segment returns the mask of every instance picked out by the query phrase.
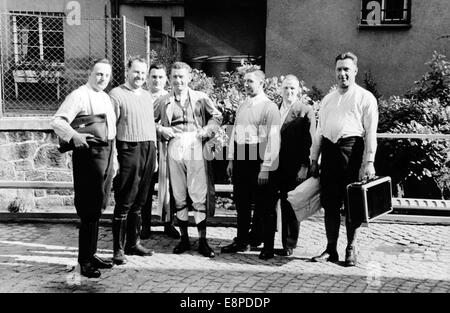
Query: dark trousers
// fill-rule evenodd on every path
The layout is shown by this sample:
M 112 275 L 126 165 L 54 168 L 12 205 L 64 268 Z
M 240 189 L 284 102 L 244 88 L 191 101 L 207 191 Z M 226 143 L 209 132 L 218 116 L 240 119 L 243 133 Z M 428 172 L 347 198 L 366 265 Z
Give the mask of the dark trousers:
M 98 230 L 98 222 L 102 213 L 107 205 L 109 198 L 113 176 L 113 143 L 111 140 L 107 146 L 91 147 L 87 149 L 78 149 L 74 150 L 72 155 L 73 169 L 74 189 L 75 195 L 74 199 L 76 211 L 81 221 L 79 231 L 79 243 L 78 262 L 84 264 L 89 262 L 97 250 Z
M 362 137 L 349 137 L 341 139 L 335 144 L 323 137 L 322 146 L 322 151 L 321 172 L 320 176 L 321 184 L 321 202 L 325 212 L 325 226 L 328 244 L 327 249 L 331 251 L 336 250 L 339 233 L 340 221 L 340 209 L 344 203 L 344 213 L 348 210 L 346 202 L 346 186 L 353 182 L 358 181 L 359 172 L 362 162 L 364 147 L 364 142 Z M 351 223 L 346 219 L 347 240 L 349 246 L 354 244 L 356 230 L 360 227 L 361 223 Z
M 142 212 L 142 225 L 143 229 L 148 228 L 146 229 L 150 229 L 151 225 L 152 207 L 153 203 L 153 194 L 154 188 L 158 178 L 157 172 L 152 175 L 152 177 L 146 202 L 145 203 L 141 210 Z
M 126 247 L 132 248 L 139 244 L 141 228 L 141 209 L 146 203 L 150 188 L 152 177 L 155 169 L 156 151 L 156 147 L 154 141 L 136 142 L 131 142 L 117 141 L 119 171 L 114 180 L 114 189 L 116 204 L 114 211 L 113 231 L 114 253 L 123 250 L 126 236 Z
M 277 191 L 273 171 L 269 175 L 269 182 L 264 185 L 258 185 L 258 176 L 262 161 L 259 156 L 258 145 L 239 145 L 235 144 L 235 157 L 233 163 L 233 189 L 234 199 L 237 211 L 237 243 L 244 245 L 249 244 L 250 238 L 249 229 L 250 231 L 252 203 L 254 202 L 255 215 L 261 217 L 262 223 L 262 237 L 265 249 L 273 249 L 276 226 L 276 213 Z M 238 153 L 245 151 L 245 154 Z M 257 152 L 256 154 L 249 151 Z
M 299 183 L 297 182 L 296 178 L 296 174 L 292 178 L 292 174 L 282 173 L 284 172 L 279 172 L 280 182 L 280 204 L 281 208 L 282 230 L 281 237 L 283 249 L 284 248 L 296 249 L 297 245 L 299 233 L 299 222 L 291 205 L 287 200 L 287 196 L 288 192 L 296 188 Z
M 156 147 L 154 141 L 136 142 L 131 142 L 117 141 L 118 158 L 119 166 L 119 172 L 114 180 L 114 192 L 116 204 L 114 211 L 114 218 L 120 218 L 125 219 L 129 213 L 141 213 L 141 209 L 145 204 L 150 190 L 152 178 L 155 169 L 156 153 Z

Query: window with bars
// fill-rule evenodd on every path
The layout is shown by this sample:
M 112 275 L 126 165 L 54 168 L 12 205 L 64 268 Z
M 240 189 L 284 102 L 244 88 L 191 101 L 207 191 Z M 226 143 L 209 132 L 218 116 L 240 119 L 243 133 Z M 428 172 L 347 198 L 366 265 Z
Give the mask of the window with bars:
M 61 18 L 65 13 L 41 13 L 42 16 L 36 15 L 26 15 L 31 12 L 12 12 L 11 18 L 14 52 L 14 63 L 17 65 L 31 65 L 44 62 L 56 65 L 60 65 L 64 63 L 64 19 Z
M 360 27 L 377 27 L 381 26 L 388 27 L 394 27 L 398 26 L 407 27 L 411 26 L 411 0 L 362 0 Z

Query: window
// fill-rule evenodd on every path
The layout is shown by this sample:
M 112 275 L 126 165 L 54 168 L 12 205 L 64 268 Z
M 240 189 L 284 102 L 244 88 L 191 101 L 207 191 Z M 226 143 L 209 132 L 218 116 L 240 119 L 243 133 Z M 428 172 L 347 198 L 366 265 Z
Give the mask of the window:
M 150 27 L 150 38 L 151 42 L 161 42 L 162 40 L 162 17 L 158 16 L 159 17 L 155 17 L 151 16 L 153 17 L 145 17 L 145 25 Z
M 360 27 L 380 27 L 378 26 L 393 27 L 398 26 L 409 27 L 411 20 L 411 0 L 362 0 L 361 18 Z
M 172 36 L 177 38 L 180 39 L 184 38 L 185 37 L 184 26 L 184 18 L 182 17 L 172 17 Z
M 54 13 L 50 15 L 47 13 L 40 13 L 46 16 L 30 15 L 26 15 L 26 12 L 11 12 L 12 31 L 14 51 L 14 61 L 16 65 L 25 64 L 31 64 L 44 61 L 56 64 L 62 64 L 64 61 L 64 37 L 63 20 L 61 17 L 64 13 Z

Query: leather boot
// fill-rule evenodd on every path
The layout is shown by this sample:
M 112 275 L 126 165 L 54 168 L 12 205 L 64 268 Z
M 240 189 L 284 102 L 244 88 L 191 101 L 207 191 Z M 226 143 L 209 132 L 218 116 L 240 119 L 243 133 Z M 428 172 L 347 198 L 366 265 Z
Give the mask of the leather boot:
M 181 238 L 180 242 L 177 244 L 173 250 L 173 253 L 176 254 L 180 254 L 186 251 L 187 251 L 191 250 L 191 246 L 189 241 L 189 237 L 185 236 L 182 235 Z
M 129 212 L 127 219 L 127 238 L 124 251 L 126 255 L 150 256 L 153 254 L 153 251 L 144 247 L 140 243 L 141 221 L 140 212 Z
M 94 227 L 95 227 L 94 223 L 86 221 L 81 221 L 79 225 L 79 239 L 78 262 L 81 264 L 86 264 L 90 262 L 92 255 L 93 240 L 95 239 Z
M 345 266 L 348 267 L 356 266 L 356 261 L 357 263 L 356 256 L 356 250 L 354 246 L 348 246 L 346 249 L 345 262 Z
M 145 225 L 145 226 L 143 225 L 141 230 L 140 237 L 140 238 L 145 240 L 150 238 L 151 236 L 151 229 L 149 225 Z
M 114 249 L 113 259 L 112 259 L 114 264 L 119 265 L 127 263 L 127 260 L 124 253 L 124 247 L 127 225 L 127 220 L 122 218 L 114 218 L 112 230 L 113 230 L 113 251 Z
M 80 274 L 83 276 L 90 278 L 97 278 L 101 276 L 101 272 L 90 263 L 80 263 Z
M 97 249 L 98 238 L 99 228 L 99 222 L 97 221 L 93 223 L 92 235 L 91 248 L 91 258 L 90 262 L 93 267 L 99 269 L 106 269 L 114 267 L 112 261 L 108 260 L 107 260 L 96 255 Z
M 326 250 L 319 255 L 312 258 L 312 262 L 338 262 L 339 258 L 337 251 L 337 245 L 339 233 L 340 223 L 340 214 L 339 210 L 334 210 L 330 207 L 329 209 L 325 208 L 325 214 L 324 218 L 325 226 L 327 241 L 327 246 Z
M 215 256 L 214 250 L 209 246 L 206 238 L 199 238 L 199 242 L 198 251 L 201 255 L 206 256 L 204 257 L 214 258 Z
M 179 239 L 180 238 L 180 234 L 175 227 L 171 222 L 166 222 L 164 226 L 164 234 L 171 238 L 175 239 Z
M 145 207 L 142 208 L 141 217 L 142 224 L 142 228 L 140 234 L 140 238 L 145 240 L 150 238 L 151 236 L 151 202 L 149 208 Z M 151 197 L 150 193 L 148 197 Z

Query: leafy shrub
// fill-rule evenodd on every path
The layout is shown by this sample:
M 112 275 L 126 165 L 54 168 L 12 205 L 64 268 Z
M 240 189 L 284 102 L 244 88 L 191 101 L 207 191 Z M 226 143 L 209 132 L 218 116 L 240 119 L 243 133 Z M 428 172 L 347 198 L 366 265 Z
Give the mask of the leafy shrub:
M 197 69 L 193 69 L 192 72 L 192 79 L 189 85 L 189 87 L 195 90 L 204 92 L 210 96 L 210 97 L 214 97 L 214 90 L 215 86 L 213 77 L 209 77 L 202 71 Z
M 373 79 L 371 71 L 370 70 L 364 73 L 364 87 L 374 95 L 377 99 L 378 101 L 381 97 L 381 94 L 378 92 L 377 85 L 374 79 Z
M 214 89 L 214 97 L 224 117 L 224 124 L 233 125 L 237 108 L 240 102 L 242 102 L 246 97 L 244 85 L 244 77 L 247 72 L 256 69 L 260 69 L 260 66 L 244 62 L 242 62 L 240 67 L 239 65 L 234 72 L 222 72 L 222 84 Z M 264 86 L 264 90 L 269 99 L 271 99 L 275 104 L 279 105 L 282 103 L 281 88 L 281 84 L 284 78 L 283 76 L 279 77 L 266 77 Z M 308 93 L 309 89 L 305 87 L 304 81 L 300 81 L 300 98 L 304 98 L 305 101 L 312 102 L 307 93 Z
M 420 80 L 415 82 L 413 87 L 408 91 L 406 97 L 414 99 L 421 100 L 437 98 L 444 107 L 450 106 L 450 62 L 446 60 L 446 57 L 435 51 L 432 56 L 431 60 L 425 63 L 427 65 L 431 68 L 428 72 L 424 74 Z
M 445 57 L 435 52 L 431 60 L 427 63 L 431 68 L 408 92 L 405 97 L 393 97 L 379 102 L 379 123 L 378 132 L 434 134 L 450 134 L 450 111 L 448 106 L 450 86 L 450 69 L 449 62 L 445 61 Z M 394 182 L 402 186 L 419 186 L 418 182 L 433 182 L 425 186 L 415 187 L 416 194 L 407 196 L 430 198 L 448 198 L 450 189 L 449 172 L 447 165 L 450 144 L 446 141 L 426 139 L 398 139 L 390 140 L 384 139 L 379 141 L 379 146 L 377 156 L 377 171 L 391 176 Z M 438 190 L 438 195 L 432 191 L 434 185 Z

